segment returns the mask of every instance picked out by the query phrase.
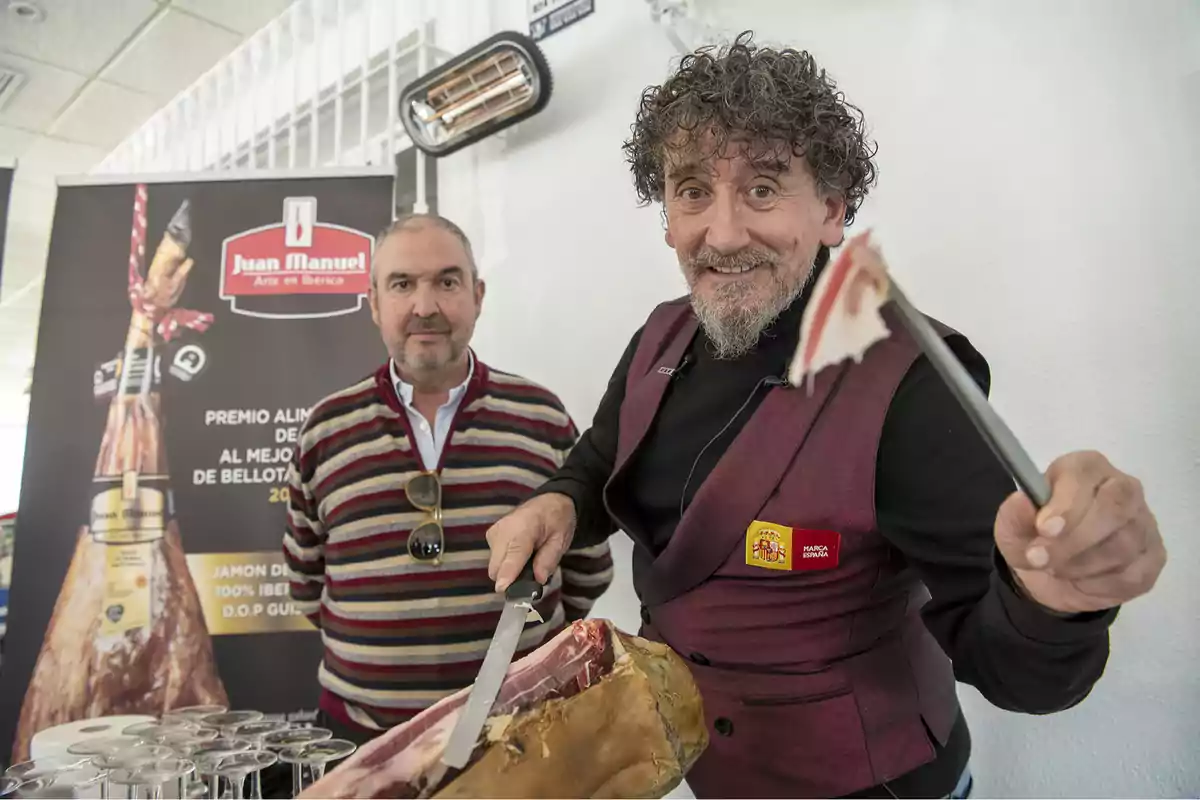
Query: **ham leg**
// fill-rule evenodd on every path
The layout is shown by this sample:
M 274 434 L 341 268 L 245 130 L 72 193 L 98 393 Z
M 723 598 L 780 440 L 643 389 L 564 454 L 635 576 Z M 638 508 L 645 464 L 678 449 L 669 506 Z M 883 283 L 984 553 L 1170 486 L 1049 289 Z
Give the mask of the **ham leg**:
M 461 772 L 447 774 L 437 786 L 428 784 L 471 689 L 454 694 L 373 741 L 304 792 L 301 798 L 528 797 L 660 796 L 676 786 L 708 743 L 699 694 L 683 661 L 665 646 L 626 636 L 601 619 L 574 622 L 553 639 L 510 667 L 471 763 Z

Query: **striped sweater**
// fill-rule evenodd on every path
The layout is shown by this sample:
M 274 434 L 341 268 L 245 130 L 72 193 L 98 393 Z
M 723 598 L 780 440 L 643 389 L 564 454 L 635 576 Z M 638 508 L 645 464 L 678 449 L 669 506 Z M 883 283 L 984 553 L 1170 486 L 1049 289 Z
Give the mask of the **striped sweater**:
M 424 468 L 407 416 L 399 402 L 386 364 L 370 377 L 317 403 L 306 420 L 290 471 L 289 521 L 283 542 L 293 600 L 322 632 L 325 653 L 319 671 L 322 709 L 343 723 L 381 730 L 401 722 L 474 680 L 497 624 L 502 602 L 487 574 L 489 552 L 485 535 L 490 525 L 531 495 L 562 463 L 579 434 L 557 396 L 521 377 L 491 369 L 478 360 L 451 428 L 439 465 L 446 547 L 440 567 L 412 559 L 407 552 L 407 535 L 427 517 L 409 504 L 403 486 Z M 607 544 L 567 552 L 537 608 L 545 622 L 529 622 L 519 644 L 518 657 L 536 648 L 570 620 L 583 617 L 612 581 L 612 561 Z

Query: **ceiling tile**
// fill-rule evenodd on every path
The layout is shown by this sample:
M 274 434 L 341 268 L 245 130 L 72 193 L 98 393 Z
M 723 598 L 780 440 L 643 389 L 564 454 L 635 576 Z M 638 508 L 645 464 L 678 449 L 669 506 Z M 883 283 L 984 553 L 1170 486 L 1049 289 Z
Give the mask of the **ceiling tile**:
M 159 8 L 153 0 L 37 0 L 47 14 L 43 22 L 32 24 L 23 22 L 6 13 L 0 20 L 0 49 L 86 75 L 92 75 L 111 58 L 147 18 Z
M 169 9 L 146 29 L 141 36 L 106 69 L 102 76 L 105 80 L 157 96 L 164 104 L 186 88 L 242 42 L 240 36 L 184 13 Z
M 19 130 L 0 125 L 0 158 L 11 159 L 20 159 L 36 137 L 33 133 L 23 130 Z
M 42 63 L 32 61 L 9 53 L 0 53 L 0 63 L 26 74 L 26 80 L 17 93 L 0 111 L 0 124 L 16 126 L 39 131 L 43 131 L 86 80 L 85 76 Z
M 36 182 L 53 183 L 58 176 L 83 174 L 89 170 L 107 155 L 109 148 L 95 146 L 43 136 L 35 139 L 26 150 L 18 165 L 18 174 L 21 179 Z
M 251 3 L 244 0 L 174 0 L 173 5 L 205 18 L 213 22 L 246 35 L 254 33 L 280 14 L 295 1 L 293 0 L 257 0 Z
M 95 81 L 88 86 L 76 102 L 54 123 L 49 132 L 56 137 L 103 148 L 102 156 L 143 123 L 159 107 L 159 103 L 147 95 L 102 81 Z

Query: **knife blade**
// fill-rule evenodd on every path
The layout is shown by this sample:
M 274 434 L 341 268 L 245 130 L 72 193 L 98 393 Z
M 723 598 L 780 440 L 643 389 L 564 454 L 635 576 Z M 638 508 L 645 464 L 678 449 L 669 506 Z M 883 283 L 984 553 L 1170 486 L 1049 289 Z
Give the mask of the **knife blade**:
M 510 666 L 528 615 L 533 609 L 533 605 L 542 595 L 543 587 L 535 580 L 531 563 L 526 565 L 519 578 L 506 589 L 504 606 L 499 622 L 465 706 L 456 723 L 440 761 L 448 768 L 461 769 L 466 766 L 492 709 L 505 676 Z
M 906 328 L 917 341 L 934 367 L 1000 461 L 1006 467 L 1017 483 L 1038 508 L 1044 507 L 1050 501 L 1050 489 L 1047 479 L 990 403 L 975 381 L 921 312 L 912 305 L 890 275 L 888 295 Z

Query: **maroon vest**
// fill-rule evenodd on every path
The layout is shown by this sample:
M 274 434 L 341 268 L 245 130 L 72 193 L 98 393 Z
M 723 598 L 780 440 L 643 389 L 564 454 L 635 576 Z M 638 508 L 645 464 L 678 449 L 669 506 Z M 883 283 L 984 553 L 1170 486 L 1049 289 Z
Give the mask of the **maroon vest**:
M 958 710 L 952 664 L 918 616 L 928 594 L 900 553 L 877 531 L 874 509 L 876 452 L 885 415 L 896 388 L 920 351 L 895 318 L 884 309 L 892 336 L 869 349 L 862 362 L 827 368 L 818 375 L 810 397 L 807 388 L 773 387 L 698 490 L 669 543 L 637 583 L 645 609 L 642 635 L 663 642 L 688 659 L 704 700 L 711 745 L 686 778 L 696 797 L 836 797 L 893 779 L 934 759 L 931 734 L 944 746 Z M 669 381 L 696 333 L 697 323 L 685 299 L 659 305 L 646 324 L 628 374 L 615 467 L 604 494 L 609 511 L 620 526 L 631 517 L 622 493 L 613 489 L 652 425 Z M 746 530 L 754 521 L 841 534 L 838 565 L 815 571 L 782 571 L 747 565 Z

